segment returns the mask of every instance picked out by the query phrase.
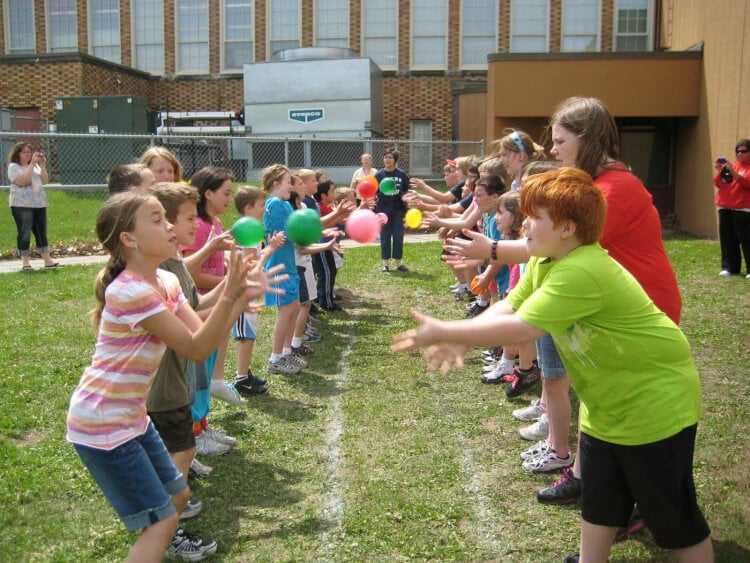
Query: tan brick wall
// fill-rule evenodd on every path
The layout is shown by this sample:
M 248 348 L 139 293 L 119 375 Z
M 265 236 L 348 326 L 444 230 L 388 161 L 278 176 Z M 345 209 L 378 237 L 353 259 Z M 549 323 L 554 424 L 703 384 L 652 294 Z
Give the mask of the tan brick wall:
M 256 0 L 255 5 L 255 61 L 266 61 L 266 46 L 267 38 L 266 31 L 267 11 L 266 0 Z
M 433 139 L 451 139 L 452 108 L 451 83 L 449 76 L 425 76 L 397 77 L 393 76 L 383 79 L 384 107 L 384 128 L 388 137 L 405 139 L 410 137 L 410 120 L 433 120 Z

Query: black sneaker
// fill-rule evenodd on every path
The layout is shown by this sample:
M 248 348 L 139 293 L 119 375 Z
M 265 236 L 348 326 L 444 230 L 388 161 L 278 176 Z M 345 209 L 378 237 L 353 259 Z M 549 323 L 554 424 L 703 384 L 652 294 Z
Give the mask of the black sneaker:
M 178 559 L 194 561 L 202 560 L 217 551 L 217 544 L 215 541 L 198 537 L 187 533 L 183 528 L 178 527 L 174 535 L 170 545 L 164 556 L 169 559 Z
M 506 391 L 506 397 L 511 398 L 520 395 L 521 393 L 532 385 L 540 381 L 540 370 L 537 364 L 533 364 L 531 369 L 527 370 L 516 367 L 513 375 L 507 376 L 505 380 L 510 381 L 510 386 Z
M 563 563 L 579 563 L 579 554 L 577 554 L 570 556 L 566 556 L 563 561 Z
M 629 536 L 637 533 L 643 529 L 645 525 L 639 513 L 638 506 L 634 505 L 630 518 L 626 526 L 619 528 L 614 541 L 617 542 L 624 540 Z
M 468 318 L 472 318 L 482 313 L 489 308 L 489 304 L 487 305 L 480 305 L 476 300 L 467 311 L 466 316 Z
M 554 504 L 559 505 L 572 503 L 577 501 L 581 493 L 581 479 L 574 476 L 571 468 L 567 468 L 563 470 L 562 477 L 550 486 L 539 491 L 537 495 L 538 502 L 546 504 Z
M 234 383 L 235 389 L 242 395 L 252 396 L 255 395 L 260 395 L 266 393 L 268 389 L 266 385 L 257 381 L 261 378 L 256 378 L 253 376 L 246 376 L 239 378 L 235 378 Z

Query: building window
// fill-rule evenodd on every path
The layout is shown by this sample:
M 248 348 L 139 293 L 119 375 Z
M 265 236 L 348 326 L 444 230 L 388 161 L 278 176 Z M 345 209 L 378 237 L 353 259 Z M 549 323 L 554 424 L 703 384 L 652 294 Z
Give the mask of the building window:
M 397 68 L 398 0 L 362 0 L 362 53 L 364 57 L 369 57 L 383 69 L 390 70 Z
M 652 25 L 651 16 L 653 12 L 652 0 L 618 0 L 615 13 L 615 51 L 652 51 L 651 35 L 652 31 Z
M 271 55 L 277 52 L 285 49 L 298 48 L 300 45 L 300 6 L 298 0 L 270 0 L 270 47 L 269 51 Z
M 224 11 L 224 70 L 242 70 L 243 64 L 254 62 L 254 8 L 252 0 L 225 0 Z
M 5 21 L 8 22 L 8 53 L 12 55 L 27 54 L 31 54 L 35 53 L 35 40 L 34 11 L 33 2 L 26 0 L 8 0 L 3 4 L 6 6 Z
M 177 13 L 177 68 L 178 72 L 208 72 L 209 68 L 208 21 L 208 0 L 178 0 L 176 5 Z
M 317 0 L 315 7 L 315 44 L 319 46 L 327 46 L 345 48 L 349 47 L 349 0 Z
M 141 70 L 159 74 L 164 72 L 164 27 L 163 2 L 159 0 L 133 0 L 132 10 L 134 45 L 134 67 Z
M 549 12 L 548 0 L 512 0 L 511 5 L 511 52 L 548 52 L 548 34 Z
M 465 0 L 462 2 L 461 17 L 461 67 L 466 68 L 487 68 L 487 54 L 497 51 L 497 0 Z
M 77 31 L 77 11 L 76 0 L 48 0 L 47 5 L 48 14 L 49 52 L 74 52 L 78 50 Z
M 120 0 L 90 0 L 90 47 L 92 55 L 118 64 L 121 64 L 120 23 Z
M 564 0 L 562 7 L 562 35 L 561 50 L 565 52 L 599 52 L 600 4 L 599 0 Z
M 412 55 L 411 53 L 412 67 L 417 68 L 445 68 L 447 59 L 447 2 L 440 0 L 412 0 L 411 5 L 412 13 L 411 20 L 412 24 L 411 41 Z
M 424 177 L 428 177 L 433 174 L 432 169 L 432 121 L 428 120 L 412 120 L 410 123 L 410 131 L 411 137 L 415 142 L 411 145 L 409 155 L 409 171 L 411 175 Z

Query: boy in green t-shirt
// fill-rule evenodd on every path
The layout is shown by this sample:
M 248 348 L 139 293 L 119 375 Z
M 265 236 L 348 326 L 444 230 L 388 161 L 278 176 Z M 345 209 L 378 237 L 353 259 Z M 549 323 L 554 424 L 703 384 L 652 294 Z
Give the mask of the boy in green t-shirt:
M 455 364 L 460 366 L 469 347 L 512 345 L 551 334 L 581 402 L 581 444 L 579 454 L 584 485 L 581 498 L 582 520 L 580 562 L 606 561 L 618 527 L 625 525 L 635 502 L 659 546 L 674 550 L 680 561 L 712 561 L 713 555 L 710 532 L 697 503 L 692 475 L 693 450 L 697 423 L 701 413 L 699 381 L 687 341 L 678 327 L 653 304 L 636 280 L 597 243 L 604 226 L 607 202 L 588 174 L 575 168 L 563 168 L 528 178 L 521 193 L 530 260 L 525 275 L 508 297 L 477 318 L 461 321 L 441 321 L 412 311 L 420 327 L 394 336 L 393 352 L 427 347 L 424 357 L 431 367 L 446 372 Z

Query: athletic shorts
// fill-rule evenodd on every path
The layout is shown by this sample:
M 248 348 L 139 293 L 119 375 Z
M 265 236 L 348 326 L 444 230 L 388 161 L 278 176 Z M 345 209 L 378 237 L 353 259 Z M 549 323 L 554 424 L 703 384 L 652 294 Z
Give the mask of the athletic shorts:
M 265 293 L 265 306 L 281 306 L 288 305 L 299 300 L 299 275 L 295 272 L 293 273 L 289 273 L 288 279 L 277 284 L 273 287 L 284 290 L 285 293 L 279 294 Z
M 193 430 L 193 423 L 191 411 L 191 407 L 189 404 L 182 407 L 170 410 L 148 413 L 168 452 L 173 453 L 185 451 L 195 447 L 195 436 Z
M 697 425 L 693 425 L 664 440 L 636 446 L 624 446 L 602 441 L 581 432 L 579 456 L 581 462 L 582 484 L 581 506 L 582 518 L 587 522 L 601 526 L 621 527 L 626 525 L 635 502 L 646 525 L 651 532 L 657 545 L 665 549 L 679 549 L 693 546 L 706 539 L 711 532 L 697 504 L 692 472 L 694 445 Z
M 299 296 L 300 304 L 304 306 L 308 305 L 310 301 L 307 281 L 305 277 L 306 267 L 297 265 L 297 269 L 299 278 Z
M 231 332 L 232 336 L 235 341 L 250 340 L 255 340 L 257 335 L 258 328 L 258 317 L 257 313 L 252 313 L 242 312 L 239 317 L 232 327 Z

